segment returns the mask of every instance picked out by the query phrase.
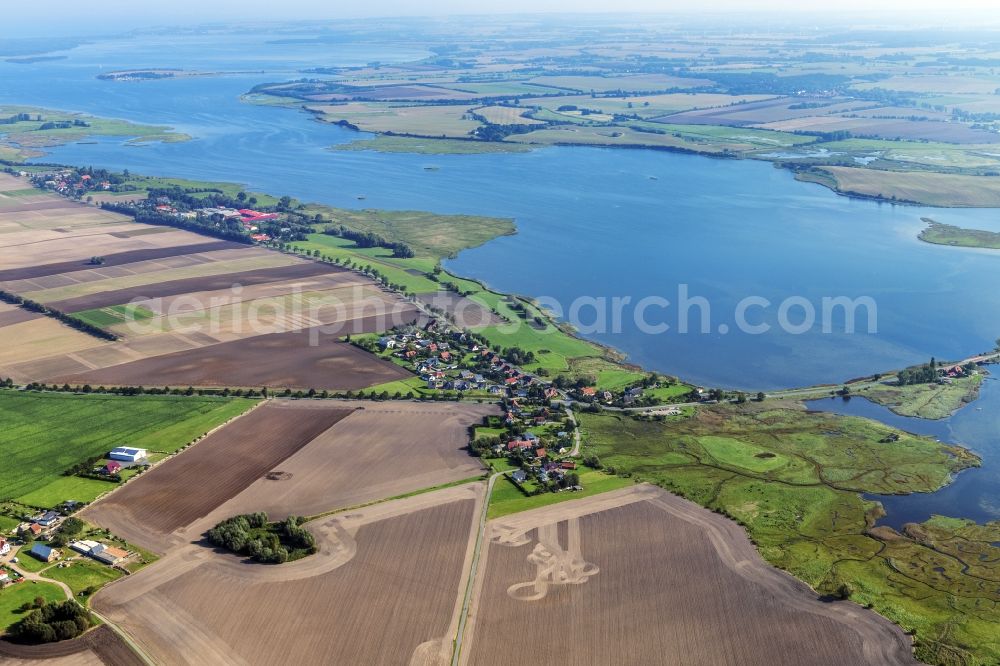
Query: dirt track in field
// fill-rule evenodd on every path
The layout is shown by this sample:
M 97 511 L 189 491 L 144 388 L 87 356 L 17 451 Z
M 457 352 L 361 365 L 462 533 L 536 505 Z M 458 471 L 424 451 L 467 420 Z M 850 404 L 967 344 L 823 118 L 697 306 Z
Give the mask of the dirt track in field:
M 138 299 L 153 299 L 205 291 L 228 290 L 237 285 L 244 287 L 288 280 L 302 279 L 324 275 L 346 273 L 346 270 L 313 262 L 303 262 L 287 266 L 254 270 L 202 277 L 187 278 L 167 281 L 123 289 L 100 292 L 74 298 L 48 303 L 49 306 L 61 311 L 70 313 L 128 303 Z
M 461 328 L 480 328 L 502 324 L 503 320 L 488 308 L 468 298 L 449 291 L 417 294 L 417 299 L 421 302 L 440 310 L 444 310 L 457 324 Z
M 710 665 L 765 664 L 780 666 L 821 665 L 839 666 L 915 664 L 909 639 L 892 622 L 849 602 L 823 603 L 806 585 L 764 563 L 739 526 L 696 505 L 647 485 L 497 519 L 488 525 L 490 543 L 473 607 L 470 640 L 463 652 L 464 663 L 489 666 L 509 663 L 510 636 L 532 647 L 532 662 L 556 664 L 627 664 Z
M 309 558 L 285 565 L 265 566 L 238 562 L 236 557 L 205 549 L 195 554 L 191 545 L 133 576 L 109 585 L 94 598 L 94 606 L 129 633 L 157 663 L 194 665 L 239 664 L 446 664 L 449 642 L 475 514 L 483 489 L 464 487 L 388 503 L 329 519 L 318 535 L 319 549 L 341 554 L 328 569 L 302 579 L 296 571 L 311 566 Z
M 48 666 L 100 666 L 143 666 L 143 662 L 119 636 L 109 626 L 100 626 L 79 638 L 63 642 L 41 645 L 21 645 L 0 641 L 0 664 L 7 666 L 26 664 L 44 664 Z
M 243 244 L 226 241 L 209 241 L 204 242 L 160 248 L 142 249 L 104 255 L 105 262 L 101 267 L 109 267 L 188 254 L 249 247 Z M 90 256 L 78 260 L 0 270 L 0 282 L 25 279 L 30 279 L 52 275 L 94 269 L 93 265 L 88 264 Z M 198 239 L 198 236 L 192 235 L 192 239 Z
M 189 450 L 157 466 L 85 511 L 83 516 L 139 545 L 162 551 L 175 539 L 178 531 L 210 513 L 350 413 L 333 405 L 323 408 L 298 407 L 295 403 L 269 402 L 215 432 Z
M 261 478 L 225 506 L 229 513 L 263 510 L 276 518 L 292 514 L 313 515 L 339 508 L 353 506 L 477 476 L 483 472 L 482 464 L 467 451 L 469 425 L 480 423 L 483 416 L 501 413 L 494 405 L 389 402 L 337 402 L 345 408 L 359 408 L 276 467 L 270 478 Z
M 404 369 L 339 340 L 348 333 L 377 332 L 393 326 L 375 316 L 343 323 L 343 327 L 331 333 L 323 332 L 327 327 L 264 335 L 161 355 L 103 368 L 58 376 L 59 383 L 103 385 L 149 385 L 224 387 L 314 388 L 318 390 L 354 390 L 411 377 Z M 417 319 L 418 311 L 408 308 L 397 320 L 407 323 Z M 314 332 L 318 343 L 312 345 Z

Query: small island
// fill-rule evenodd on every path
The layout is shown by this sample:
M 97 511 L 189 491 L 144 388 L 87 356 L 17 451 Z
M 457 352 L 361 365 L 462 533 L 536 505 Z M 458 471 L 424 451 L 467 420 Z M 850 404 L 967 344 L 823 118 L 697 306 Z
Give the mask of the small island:
M 268 515 L 262 511 L 253 513 L 238 515 L 224 520 L 208 531 L 207 539 L 213 545 L 247 557 L 254 562 L 269 564 L 280 564 L 297 560 L 317 552 L 314 536 L 301 525 L 307 520 L 299 516 L 290 516 L 283 521 L 269 522 Z
M 927 243 L 960 247 L 991 249 L 1000 249 L 1000 232 L 972 229 L 967 229 L 951 225 L 940 223 L 930 218 L 924 217 L 920 219 L 928 225 L 919 235 L 919 239 Z

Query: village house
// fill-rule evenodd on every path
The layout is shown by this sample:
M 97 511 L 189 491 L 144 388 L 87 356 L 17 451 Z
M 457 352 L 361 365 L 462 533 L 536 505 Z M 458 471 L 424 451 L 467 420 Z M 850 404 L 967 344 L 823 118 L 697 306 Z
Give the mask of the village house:
M 59 520 L 60 516 L 59 514 L 53 511 L 47 511 L 33 521 L 43 528 L 47 528 L 52 526 Z
M 10 543 L 5 540 L 4 538 L 0 537 L 0 556 L 6 555 L 10 552 L 11 548 Z
M 60 552 L 56 549 L 44 544 L 36 543 L 35 542 L 28 553 L 40 561 L 48 563 L 58 560 L 60 556 Z
M 32 523 L 21 523 L 17 529 L 18 536 L 25 538 L 36 538 L 42 534 L 42 527 L 33 521 Z
M 119 462 L 112 460 L 102 467 L 100 473 L 108 476 L 116 474 L 120 472 L 123 466 Z

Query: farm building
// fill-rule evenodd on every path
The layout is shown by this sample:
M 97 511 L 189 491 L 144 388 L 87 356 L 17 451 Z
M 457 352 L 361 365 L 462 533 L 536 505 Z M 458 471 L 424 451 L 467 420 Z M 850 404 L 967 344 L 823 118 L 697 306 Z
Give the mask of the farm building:
M 108 457 L 112 460 L 134 463 L 143 460 L 147 457 L 147 451 L 144 449 L 125 447 L 117 447 L 110 452 Z
M 49 546 L 39 543 L 35 543 L 30 550 L 29 554 L 43 562 L 52 562 L 56 560 L 60 557 L 59 551 Z
M 69 544 L 70 549 L 85 555 L 94 556 L 104 550 L 105 546 L 99 542 L 88 540 L 80 540 Z
M 110 565 L 114 565 L 129 556 L 129 552 L 113 547 L 107 546 L 109 547 L 103 547 L 99 552 L 90 554 L 93 558 L 103 563 Z

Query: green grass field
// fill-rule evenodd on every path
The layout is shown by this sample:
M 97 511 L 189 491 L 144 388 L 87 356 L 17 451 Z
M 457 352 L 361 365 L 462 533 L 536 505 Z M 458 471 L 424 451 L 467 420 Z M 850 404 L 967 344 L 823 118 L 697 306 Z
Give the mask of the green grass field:
M 373 233 L 392 240 L 404 242 L 413 249 L 417 257 L 429 257 L 435 260 L 455 255 L 462 250 L 479 246 L 499 236 L 514 234 L 516 228 L 511 219 L 464 215 L 443 215 L 418 211 L 349 210 L 309 204 L 304 211 L 310 215 L 320 214 L 335 225 L 343 225 L 356 230 Z M 311 241 L 318 240 L 310 236 Z
M 25 392 L 6 390 L 0 392 L 0 421 L 4 422 L 0 442 L 8 462 L 0 470 L 0 493 L 3 499 L 40 500 L 36 506 L 51 506 L 60 501 L 83 497 L 61 496 L 63 492 L 93 495 L 100 486 L 63 476 L 62 472 L 74 464 L 93 456 L 102 455 L 116 446 L 130 445 L 155 451 L 174 451 L 218 425 L 248 409 L 254 404 L 253 400 L 175 396 L 145 396 L 125 397 L 91 394 L 87 395 Z
M 60 476 L 38 488 L 24 494 L 17 498 L 17 502 L 36 507 L 51 507 L 68 500 L 90 503 L 100 496 L 116 488 L 119 485 L 111 482 L 73 476 Z
M 38 596 L 48 601 L 61 601 L 65 599 L 65 593 L 55 584 L 26 581 L 10 586 L 0 591 L 0 632 L 4 632 L 12 625 L 21 619 L 26 613 L 19 610 L 24 603 L 32 603 Z
M 580 483 L 583 487 L 582 491 L 565 491 L 557 493 L 546 492 L 532 496 L 526 496 L 507 478 L 497 479 L 487 512 L 490 519 L 571 500 L 583 498 L 629 486 L 635 482 L 631 479 L 607 474 L 603 472 L 590 470 L 579 470 Z
M 75 317 L 100 328 L 107 328 L 125 323 L 149 319 L 156 316 L 153 312 L 144 307 L 131 305 L 118 305 L 109 307 L 73 313 Z
M 80 556 L 64 568 L 55 567 L 46 571 L 45 577 L 67 584 L 76 596 L 89 587 L 99 588 L 108 583 L 121 577 L 125 574 L 118 570 L 90 559 Z
M 897 443 L 879 443 L 893 428 L 865 419 L 806 412 L 787 403 L 700 408 L 693 417 L 671 422 L 643 421 L 615 415 L 578 414 L 584 439 L 583 454 L 597 454 L 603 463 L 726 514 L 743 524 L 765 558 L 826 594 L 846 585 L 854 601 L 868 605 L 916 634 L 917 656 L 930 663 L 985 664 L 1000 660 L 1000 645 L 995 631 L 1000 588 L 982 582 L 1000 580 L 1000 522 L 986 527 L 939 519 L 909 529 L 907 534 L 869 532 L 870 521 L 879 507 L 858 494 L 924 492 L 943 486 L 956 470 L 978 462 L 968 452 L 903 433 Z M 967 653 L 961 661 L 945 657 L 957 648 Z

